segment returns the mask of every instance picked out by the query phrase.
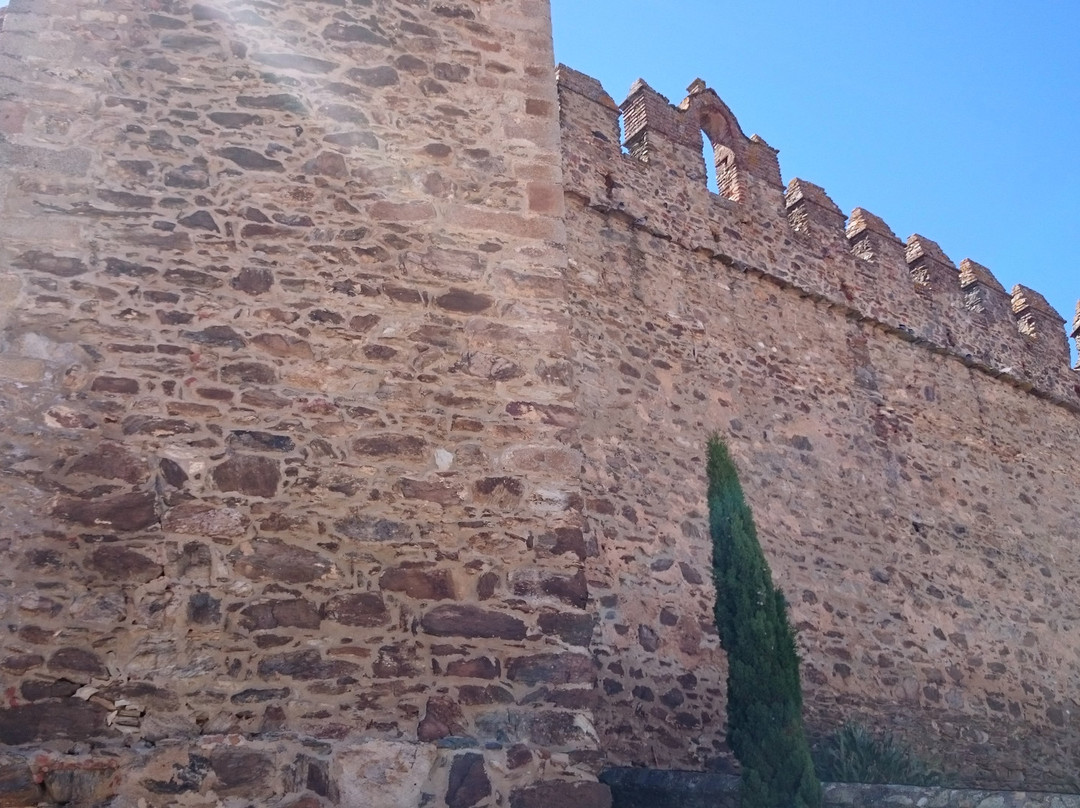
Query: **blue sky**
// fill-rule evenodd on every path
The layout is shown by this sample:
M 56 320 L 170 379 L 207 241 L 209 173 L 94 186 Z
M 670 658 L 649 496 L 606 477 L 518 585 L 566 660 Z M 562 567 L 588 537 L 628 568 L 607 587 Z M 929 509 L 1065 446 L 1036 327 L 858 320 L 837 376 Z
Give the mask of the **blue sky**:
M 1080 36 L 1080 4 L 1074 0 L 1036 0 L 1022 5 L 991 0 L 939 0 L 849 4 L 826 0 L 742 0 L 552 0 L 556 59 L 599 79 L 618 103 L 639 76 L 676 103 L 684 97 L 686 86 L 699 75 L 728 103 L 747 134 L 757 133 L 779 151 L 784 181 L 797 176 L 823 186 L 845 213 L 860 206 L 882 217 L 903 240 L 914 231 L 938 242 L 956 264 L 966 256 L 988 266 L 1007 289 L 1020 282 L 1043 293 L 1071 325 L 1080 291 Z

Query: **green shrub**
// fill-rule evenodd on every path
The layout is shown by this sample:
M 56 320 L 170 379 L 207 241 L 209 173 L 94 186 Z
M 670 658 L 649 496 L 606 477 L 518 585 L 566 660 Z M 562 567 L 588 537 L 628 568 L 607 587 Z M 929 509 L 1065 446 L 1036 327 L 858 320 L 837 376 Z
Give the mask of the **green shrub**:
M 908 746 L 890 734 L 874 735 L 861 725 L 850 723 L 835 732 L 814 748 L 813 757 L 818 774 L 824 781 L 835 782 L 898 784 L 929 786 L 942 785 L 942 773 L 926 762 L 916 757 Z
M 716 586 L 715 614 L 722 647 L 727 653 L 729 668 L 727 684 L 728 743 L 741 765 L 740 808 L 818 808 L 822 794 L 802 725 L 802 703 L 798 658 L 782 592 L 773 584 L 769 567 L 759 543 L 751 512 L 745 501 L 734 464 L 719 437 L 709 439 L 707 464 L 709 516 L 713 550 L 713 573 Z

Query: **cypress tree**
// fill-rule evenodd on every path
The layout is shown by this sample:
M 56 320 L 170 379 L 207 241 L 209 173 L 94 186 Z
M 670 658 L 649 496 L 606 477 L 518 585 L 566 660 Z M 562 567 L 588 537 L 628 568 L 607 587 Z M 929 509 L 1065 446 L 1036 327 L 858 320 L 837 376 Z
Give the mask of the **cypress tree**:
M 816 777 L 802 723 L 802 702 L 797 653 L 782 591 L 773 585 L 770 569 L 757 538 L 755 526 L 726 446 L 715 435 L 709 439 L 707 465 L 710 529 L 713 545 L 713 572 L 716 589 L 715 619 L 729 664 L 727 687 L 727 742 L 741 765 L 740 808 L 818 808 L 821 804 L 821 787 Z

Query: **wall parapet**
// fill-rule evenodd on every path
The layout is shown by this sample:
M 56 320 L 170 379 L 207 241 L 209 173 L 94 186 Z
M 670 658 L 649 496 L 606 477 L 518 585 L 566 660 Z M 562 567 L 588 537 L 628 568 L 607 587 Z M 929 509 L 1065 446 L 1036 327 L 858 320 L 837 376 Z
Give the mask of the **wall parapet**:
M 588 205 L 622 211 L 639 224 L 694 248 L 723 254 L 788 284 L 842 305 L 939 351 L 1064 403 L 1080 406 L 1080 376 L 1071 367 L 1065 320 L 1040 293 L 1020 284 L 1008 292 L 988 268 L 966 257 L 957 268 L 937 243 L 916 233 L 903 242 L 882 218 L 860 207 L 846 216 L 821 186 L 796 178 L 783 187 L 776 151 L 758 136 L 747 137 L 728 107 L 701 79 L 694 80 L 681 104 L 675 105 L 640 79 L 618 109 L 597 80 L 563 65 L 558 69 L 568 193 L 582 197 Z M 704 151 L 708 142 L 714 150 L 719 194 L 707 190 Z M 624 152 L 609 141 L 619 130 L 620 110 L 625 134 Z M 763 249 L 759 238 L 743 237 L 764 230 L 770 231 L 771 247 Z M 1080 338 L 1080 312 L 1070 334 Z

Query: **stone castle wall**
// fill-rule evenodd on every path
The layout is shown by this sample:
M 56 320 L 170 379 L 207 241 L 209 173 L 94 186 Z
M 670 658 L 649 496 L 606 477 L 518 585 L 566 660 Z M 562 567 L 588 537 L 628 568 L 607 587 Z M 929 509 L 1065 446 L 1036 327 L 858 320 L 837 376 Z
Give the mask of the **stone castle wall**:
M 1080 678 L 1080 649 L 1072 639 L 1079 614 L 1080 568 L 1068 544 L 1080 516 L 1074 458 L 1080 450 L 1080 376 L 1072 370 L 1061 319 L 1037 294 L 1021 287 L 1007 296 L 986 269 L 966 260 L 958 271 L 932 242 L 917 235 L 902 245 L 879 219 L 858 209 L 847 222 L 820 188 L 799 180 L 782 187 L 775 154 L 760 138 L 746 138 L 723 103 L 698 81 L 678 109 L 640 82 L 621 108 L 627 151 L 619 149 L 619 109 L 595 81 L 566 67 L 560 69 L 570 279 L 588 523 L 601 553 L 590 565 L 590 580 L 601 618 L 595 651 L 604 695 L 597 712 L 602 744 L 616 763 L 681 768 L 706 765 L 723 751 L 723 665 L 711 619 L 710 553 L 702 494 L 704 437 L 719 429 L 736 456 L 775 578 L 788 597 L 799 638 L 810 730 L 818 734 L 853 719 L 895 732 L 966 780 L 987 785 L 1069 787 L 1080 732 L 1075 687 Z M 702 130 L 717 151 L 721 195 L 706 191 Z
M 775 151 L 741 133 L 729 110 L 700 84 L 681 112 L 641 83 L 624 106 L 628 155 L 619 150 L 618 109 L 592 79 L 562 69 L 558 98 L 547 4 L 539 0 L 267 1 L 13 0 L 0 36 L 0 536 L 5 704 L 0 711 L 0 793 L 16 800 L 212 805 L 250 799 L 266 805 L 603 806 L 606 789 L 588 781 L 608 762 L 703 767 L 723 756 L 723 666 L 712 626 L 700 448 L 715 428 L 733 442 L 773 565 L 799 626 L 814 728 L 860 714 L 935 748 L 956 749 L 955 767 L 987 783 L 1056 782 L 1075 740 L 1077 566 L 1061 541 L 1077 522 L 1075 457 L 1080 396 L 1058 316 L 1030 289 L 1006 294 L 986 269 L 967 261 L 957 271 L 929 239 L 901 242 L 865 211 L 845 220 L 816 185 L 781 186 Z M 721 197 L 704 189 L 703 128 L 723 161 Z
M 536 2 L 245 2 L 13 0 L 0 35 L 0 277 L 2 436 L 1 517 L 4 709 L 0 711 L 0 743 L 48 746 L 59 755 L 34 770 L 120 769 L 124 802 L 211 804 L 225 798 L 378 805 L 451 804 L 530 799 L 528 786 L 569 775 L 597 744 L 585 709 L 593 680 L 587 598 L 567 301 L 558 124 L 549 19 Z

